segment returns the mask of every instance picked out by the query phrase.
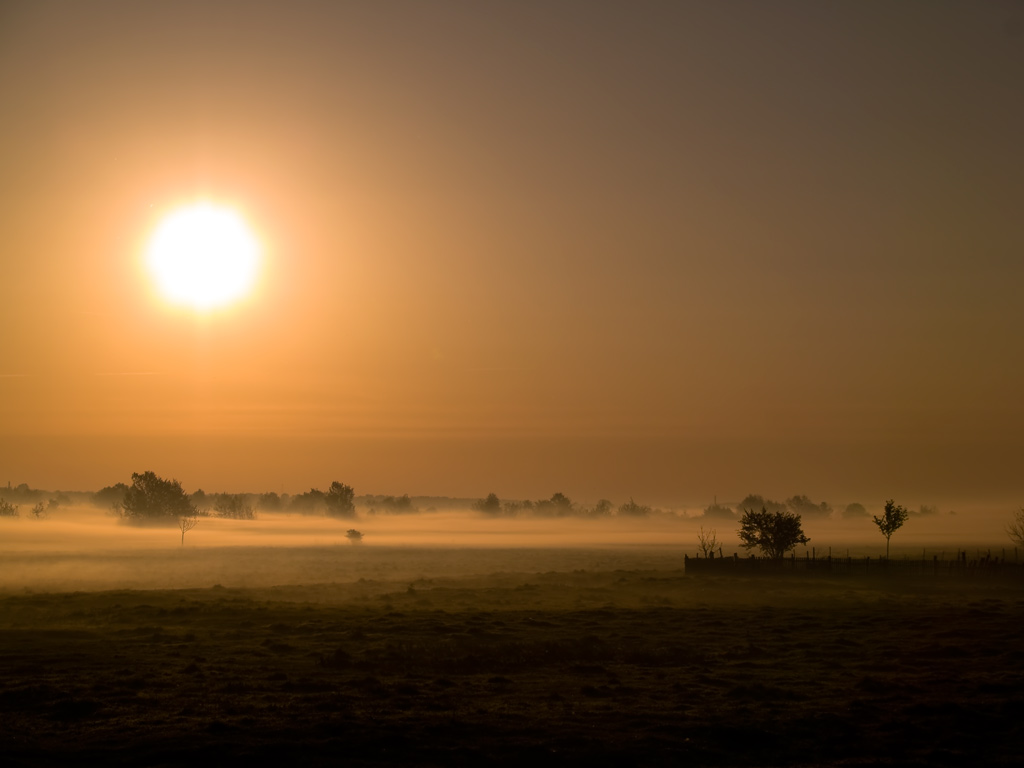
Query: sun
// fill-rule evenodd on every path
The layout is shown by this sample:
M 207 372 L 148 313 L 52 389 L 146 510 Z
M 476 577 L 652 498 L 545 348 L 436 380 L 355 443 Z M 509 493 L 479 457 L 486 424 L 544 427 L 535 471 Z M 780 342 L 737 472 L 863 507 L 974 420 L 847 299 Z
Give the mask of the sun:
M 179 209 L 167 215 L 155 230 L 147 250 L 147 264 L 160 291 L 169 302 L 202 310 L 222 307 L 243 298 L 252 290 L 259 270 L 261 251 L 258 241 L 242 217 L 232 209 L 202 202 Z

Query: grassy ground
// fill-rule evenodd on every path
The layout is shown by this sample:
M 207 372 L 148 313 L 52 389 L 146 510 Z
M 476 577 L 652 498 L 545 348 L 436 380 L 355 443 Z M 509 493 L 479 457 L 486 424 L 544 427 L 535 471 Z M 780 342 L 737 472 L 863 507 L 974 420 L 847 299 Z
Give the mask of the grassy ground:
M 576 571 L 538 574 L 464 575 L 400 582 L 383 579 L 305 586 L 12 594 L 0 598 L 0 753 L 7 765 L 43 765 L 85 761 L 147 765 L 286 759 L 297 764 L 477 764 L 712 765 L 1021 764 L 1024 732 L 1024 589 L 1012 584 L 901 583 L 896 589 L 853 581 L 695 579 L 675 570 Z

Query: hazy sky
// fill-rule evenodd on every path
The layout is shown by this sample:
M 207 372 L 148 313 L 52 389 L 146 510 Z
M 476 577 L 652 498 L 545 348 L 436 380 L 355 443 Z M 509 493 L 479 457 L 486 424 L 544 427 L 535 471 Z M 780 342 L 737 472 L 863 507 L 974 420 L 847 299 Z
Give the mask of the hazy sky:
M 0 2 L 0 478 L 47 488 L 95 489 L 148 469 L 180 479 L 187 489 L 300 491 L 341 479 L 361 493 L 600 497 L 666 503 L 805 493 L 834 500 L 1024 498 L 1024 4 L 1017 2 L 804 2 L 33 2 Z M 143 269 L 143 250 L 161 215 L 198 198 L 234 205 L 266 246 L 266 265 L 256 294 L 230 309 L 202 316 L 163 303 Z

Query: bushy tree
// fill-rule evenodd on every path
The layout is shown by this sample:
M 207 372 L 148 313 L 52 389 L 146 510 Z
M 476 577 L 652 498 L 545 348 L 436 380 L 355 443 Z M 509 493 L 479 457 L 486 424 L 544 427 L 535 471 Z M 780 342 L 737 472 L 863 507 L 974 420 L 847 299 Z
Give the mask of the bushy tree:
M 735 515 L 732 509 L 726 506 L 718 504 L 717 501 L 703 510 L 703 517 L 710 520 L 712 519 L 731 520 L 735 520 Z
M 796 495 L 786 500 L 786 504 L 789 509 L 796 514 L 809 517 L 827 517 L 831 515 L 832 511 L 832 507 L 825 502 L 815 503 L 807 495 Z
M 801 516 L 785 510 L 770 512 L 763 506 L 761 511 L 745 510 L 740 520 L 741 526 L 738 533 L 742 546 L 748 549 L 759 548 L 765 556 L 774 559 L 782 558 L 799 544 L 806 544 L 811 540 L 802 532 Z
M 310 491 L 292 497 L 289 504 L 289 508 L 300 512 L 307 513 L 313 512 L 319 510 L 320 505 L 324 503 L 325 497 L 324 492 L 313 487 Z
M 891 536 L 905 523 L 909 516 L 908 512 L 903 506 L 895 504 L 893 499 L 886 501 L 882 517 L 873 516 L 873 520 L 886 540 L 886 556 L 887 560 L 889 556 L 889 548 Z
M 618 515 L 622 517 L 644 517 L 649 516 L 652 510 L 649 506 L 637 504 L 631 496 L 630 501 L 619 506 L 618 511 Z
M 353 545 L 362 543 L 364 535 L 363 533 L 355 529 L 347 529 L 346 536 Z
M 122 517 L 129 522 L 142 523 L 176 523 L 179 519 L 197 516 L 198 511 L 182 488 L 180 481 L 161 478 L 151 471 L 132 474 L 132 484 L 126 491 L 120 506 Z
M 261 509 L 269 511 L 275 511 L 281 509 L 281 498 L 276 492 L 267 492 L 260 495 L 257 504 L 257 506 Z
M 217 517 L 241 520 L 256 520 L 256 513 L 254 507 L 248 500 L 247 496 L 243 494 L 219 494 L 214 503 L 214 512 Z
M 493 492 L 488 494 L 486 498 L 477 500 L 473 504 L 473 509 L 486 514 L 496 515 L 501 513 L 502 509 L 501 499 Z
M 19 506 L 13 504 L 0 497 L 0 517 L 19 517 Z
M 354 491 L 352 487 L 334 480 L 324 497 L 328 515 L 345 518 L 355 517 Z
M 757 494 L 750 494 L 742 500 L 738 506 L 739 510 L 746 510 L 748 509 L 755 510 L 759 507 L 768 512 L 783 512 L 787 511 L 787 507 L 785 503 L 774 501 Z
M 92 495 L 92 502 L 95 506 L 109 509 L 113 507 L 119 508 L 128 490 L 128 486 L 122 482 L 117 483 L 103 488 Z
M 843 513 L 843 518 L 851 518 L 868 517 L 868 512 L 862 504 L 854 502 L 847 505 Z

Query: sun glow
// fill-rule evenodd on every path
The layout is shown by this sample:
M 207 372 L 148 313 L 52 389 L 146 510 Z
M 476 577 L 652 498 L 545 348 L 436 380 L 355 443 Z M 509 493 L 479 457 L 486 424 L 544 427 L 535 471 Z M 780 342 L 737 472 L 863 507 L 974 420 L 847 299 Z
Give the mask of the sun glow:
M 260 244 L 239 214 L 233 210 L 208 203 L 198 203 L 171 213 L 160 223 L 150 242 L 147 253 L 148 266 L 161 292 L 167 300 L 199 309 L 211 309 L 234 302 L 250 292 L 256 280 L 260 259 Z

